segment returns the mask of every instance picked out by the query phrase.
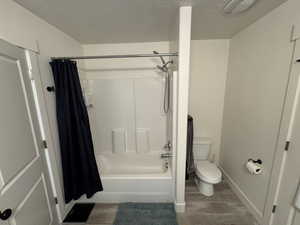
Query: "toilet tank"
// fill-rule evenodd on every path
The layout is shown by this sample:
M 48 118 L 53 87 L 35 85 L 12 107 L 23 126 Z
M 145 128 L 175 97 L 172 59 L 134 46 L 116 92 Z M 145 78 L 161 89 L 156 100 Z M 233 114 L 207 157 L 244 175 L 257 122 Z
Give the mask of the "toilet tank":
M 208 138 L 204 138 L 194 137 L 193 145 L 194 159 L 195 160 L 207 160 L 209 156 L 211 145 L 211 140 Z

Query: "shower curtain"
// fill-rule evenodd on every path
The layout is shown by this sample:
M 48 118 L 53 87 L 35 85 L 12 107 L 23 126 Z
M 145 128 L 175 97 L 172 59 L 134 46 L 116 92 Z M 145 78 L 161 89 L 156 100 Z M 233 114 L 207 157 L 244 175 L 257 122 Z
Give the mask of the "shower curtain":
M 64 184 L 65 202 L 67 203 L 73 200 L 78 200 L 84 193 L 89 198 L 99 191 L 102 191 L 103 189 L 95 158 L 91 132 L 88 115 L 83 96 L 78 73 L 76 62 L 68 60 L 54 60 L 50 63 L 52 70 L 54 79 L 55 87 L 56 102 L 57 120 L 59 135 Z

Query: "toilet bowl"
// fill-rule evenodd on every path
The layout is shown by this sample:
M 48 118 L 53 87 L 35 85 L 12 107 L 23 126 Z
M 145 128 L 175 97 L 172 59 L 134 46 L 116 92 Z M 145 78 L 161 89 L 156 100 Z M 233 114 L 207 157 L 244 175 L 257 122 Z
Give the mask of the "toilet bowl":
M 221 182 L 222 176 L 222 174 L 219 168 L 213 163 L 212 163 L 207 160 L 195 160 L 195 174 L 196 172 L 195 181 L 199 192 L 206 196 L 212 196 L 214 193 L 214 184 Z
M 222 174 L 219 168 L 213 163 L 212 163 L 208 160 L 209 158 L 211 146 L 211 142 L 209 138 L 194 138 L 193 148 L 193 152 L 195 169 L 195 181 L 198 188 L 199 192 L 206 196 L 212 196 L 214 193 L 214 184 L 221 182 L 222 176 Z

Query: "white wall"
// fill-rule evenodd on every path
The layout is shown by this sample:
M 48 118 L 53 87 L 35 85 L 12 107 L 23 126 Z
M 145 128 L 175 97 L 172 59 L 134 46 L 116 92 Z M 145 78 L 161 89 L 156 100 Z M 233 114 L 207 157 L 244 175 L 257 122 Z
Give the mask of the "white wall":
M 210 159 L 218 162 L 220 147 L 224 100 L 227 71 L 229 48 L 229 40 L 224 40 L 220 39 L 218 40 L 192 40 L 191 45 L 191 72 L 189 96 L 189 113 L 194 117 L 194 136 L 204 138 L 209 137 L 212 142 Z
M 11 0 L 1 0 L 0 5 L 0 38 L 9 42 L 16 45 L 35 51 L 40 51 L 41 54 L 49 56 L 55 56 L 76 55 L 81 54 L 82 49 L 80 45 L 77 41 L 33 14 L 16 3 Z
M 276 148 L 277 140 L 289 71 L 292 54 L 292 43 L 290 42 L 292 25 L 300 22 L 295 19 L 299 13 L 300 3 L 298 0 L 290 0 L 233 37 L 230 43 L 230 52 L 227 81 L 222 136 L 221 159 L 221 165 L 225 173 L 231 180 L 234 185 L 235 189 L 245 201 L 259 220 L 261 220 L 265 213 L 265 203 L 268 192 L 268 186 L 273 163 L 273 158 Z M 264 168 L 263 174 L 259 176 L 250 175 L 245 169 L 244 165 L 248 158 L 262 159 Z

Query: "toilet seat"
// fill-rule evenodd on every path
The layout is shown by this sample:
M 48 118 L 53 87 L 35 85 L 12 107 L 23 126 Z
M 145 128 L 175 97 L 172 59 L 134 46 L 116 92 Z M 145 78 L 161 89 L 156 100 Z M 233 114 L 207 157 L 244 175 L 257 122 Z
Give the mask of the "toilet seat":
M 208 183 L 215 184 L 220 182 L 221 180 L 222 174 L 219 168 L 214 164 L 208 161 L 197 161 L 196 164 L 196 175 L 202 180 Z

